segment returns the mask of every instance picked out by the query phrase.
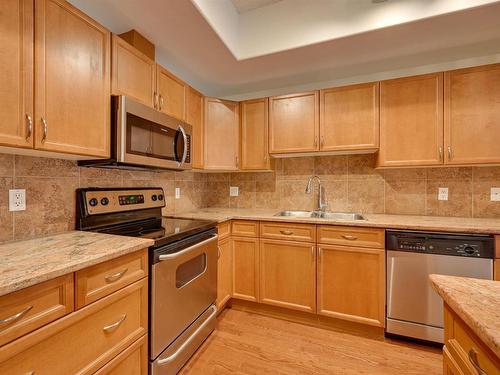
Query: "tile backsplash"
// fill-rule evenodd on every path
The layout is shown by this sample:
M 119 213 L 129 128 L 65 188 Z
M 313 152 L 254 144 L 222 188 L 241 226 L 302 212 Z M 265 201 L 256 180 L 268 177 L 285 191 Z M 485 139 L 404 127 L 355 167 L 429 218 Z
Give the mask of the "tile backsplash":
M 312 175 L 319 175 L 325 190 L 330 210 L 369 213 L 472 217 L 485 217 L 500 218 L 500 201 L 490 201 L 490 187 L 500 187 L 500 167 L 452 167 L 395 169 L 385 170 L 375 169 L 375 155 L 351 155 L 274 159 L 274 172 L 264 173 L 248 173 L 210 174 L 207 179 L 209 195 L 206 204 L 210 207 L 236 207 L 314 210 L 317 200 L 317 186 L 314 194 L 304 194 L 308 178 Z M 448 187 L 449 193 L 447 202 L 438 200 L 438 187 Z M 229 197 L 229 186 L 238 186 L 241 194 L 237 197 Z
M 330 210 L 375 213 L 474 217 L 500 217 L 500 202 L 490 202 L 490 187 L 500 187 L 500 167 L 419 168 L 411 169 L 376 170 L 374 155 L 327 156 L 300 158 L 274 159 L 274 172 L 244 173 L 155 172 L 110 170 L 78 167 L 74 161 L 13 155 L 0 154 L 0 241 L 31 238 L 36 236 L 74 229 L 75 215 L 75 188 L 82 187 L 161 186 L 165 189 L 167 206 L 163 214 L 174 214 L 206 207 L 262 208 L 281 209 L 315 209 L 317 197 L 317 184 L 313 194 L 305 194 L 307 179 L 312 175 L 318 175 L 322 180 Z M 8 211 L 8 190 L 14 188 L 27 189 L 27 210 L 13 213 Z M 438 201 L 438 187 L 448 187 L 450 198 L 446 201 Z M 229 197 L 229 186 L 239 186 L 239 197 Z M 181 188 L 181 199 L 174 199 L 175 186 Z

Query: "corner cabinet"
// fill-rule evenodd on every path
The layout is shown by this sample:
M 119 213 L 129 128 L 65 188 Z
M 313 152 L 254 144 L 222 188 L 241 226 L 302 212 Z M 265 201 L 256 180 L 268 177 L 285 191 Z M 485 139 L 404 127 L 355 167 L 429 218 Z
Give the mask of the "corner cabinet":
M 186 122 L 192 126 L 192 148 L 191 155 L 193 168 L 202 169 L 204 165 L 204 141 L 203 106 L 204 98 L 202 94 L 190 87 L 187 88 L 186 103 Z
M 444 122 L 445 128 L 446 164 L 477 164 L 500 163 L 500 148 L 498 142 L 500 138 L 500 64 L 496 64 L 445 72 L 444 106 L 445 110 Z
M 240 103 L 241 115 L 241 170 L 270 170 L 270 162 L 268 148 L 268 112 L 269 102 L 267 98 L 244 101 Z
M 319 151 L 319 91 L 308 92 L 274 97 L 269 98 L 269 152 L 273 154 L 301 153 Z
M 417 166 L 428 166 L 443 164 L 443 73 L 437 73 L 384 81 L 380 82 L 380 149 L 377 165 L 384 167 Z
M 225 170 L 230 171 L 239 169 L 239 103 L 235 102 L 211 98 L 205 98 L 204 133 L 205 145 L 204 156 L 205 162 L 204 169 L 221 170 Z
M 27 0 L 2 0 L 0 4 L 0 52 L 0 98 L 2 105 L 0 112 L 0 146 L 5 146 L 29 148 L 33 148 L 33 48 L 34 26 L 33 1 Z
M 378 82 L 332 88 L 320 91 L 320 150 L 332 152 L 345 151 L 377 151 L 379 146 L 379 86 Z

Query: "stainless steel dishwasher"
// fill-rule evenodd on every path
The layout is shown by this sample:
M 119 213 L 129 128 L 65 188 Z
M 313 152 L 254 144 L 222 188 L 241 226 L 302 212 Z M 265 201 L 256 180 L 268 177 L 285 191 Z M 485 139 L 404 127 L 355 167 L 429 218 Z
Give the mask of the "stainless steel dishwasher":
M 394 335 L 438 343 L 443 343 L 443 302 L 436 292 L 431 287 L 428 276 L 432 274 L 441 274 L 483 279 L 493 279 L 494 240 L 492 236 L 412 231 L 397 231 L 387 230 L 386 235 L 386 275 L 387 279 L 386 322 L 386 336 Z

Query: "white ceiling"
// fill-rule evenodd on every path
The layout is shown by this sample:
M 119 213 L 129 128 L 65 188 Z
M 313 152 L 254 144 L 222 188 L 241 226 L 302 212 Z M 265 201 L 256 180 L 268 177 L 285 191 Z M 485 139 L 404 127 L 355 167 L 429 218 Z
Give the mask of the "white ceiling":
M 482 0 L 391 0 L 377 5 L 368 0 L 261 0 L 219 0 L 148 0 L 147 4 L 136 0 L 71 0 L 69 1 L 117 34 L 135 28 L 154 43 L 157 49 L 157 61 L 207 95 L 229 98 L 235 100 L 338 85 L 500 61 L 500 1 Z M 261 7 L 242 11 L 257 2 Z
M 231 0 L 232 3 L 238 13 L 241 14 L 249 11 L 267 6 L 280 1 L 282 0 Z

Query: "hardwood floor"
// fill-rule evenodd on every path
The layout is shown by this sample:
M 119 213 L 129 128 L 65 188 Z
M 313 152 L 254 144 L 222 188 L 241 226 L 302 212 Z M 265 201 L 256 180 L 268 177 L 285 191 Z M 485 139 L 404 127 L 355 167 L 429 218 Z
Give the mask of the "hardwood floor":
M 382 341 L 323 329 L 231 309 L 227 309 L 220 315 L 218 328 L 191 359 L 181 372 L 182 375 L 234 374 L 320 374 L 411 375 L 442 375 L 442 363 L 441 350 L 388 340 Z

